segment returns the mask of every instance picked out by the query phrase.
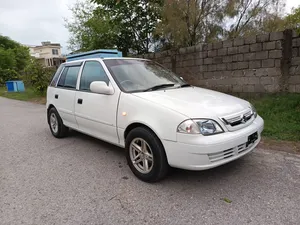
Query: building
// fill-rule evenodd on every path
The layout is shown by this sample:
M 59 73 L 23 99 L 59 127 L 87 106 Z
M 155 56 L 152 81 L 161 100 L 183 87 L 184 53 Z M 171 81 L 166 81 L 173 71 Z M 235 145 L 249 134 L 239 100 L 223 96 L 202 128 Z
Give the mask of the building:
M 31 56 L 37 58 L 41 63 L 47 67 L 58 67 L 61 63 L 65 62 L 65 57 L 62 56 L 61 51 L 61 45 L 58 43 L 52 43 L 49 41 L 48 41 L 40 43 L 43 44 L 38 46 L 26 45 L 29 49 L 30 53 Z

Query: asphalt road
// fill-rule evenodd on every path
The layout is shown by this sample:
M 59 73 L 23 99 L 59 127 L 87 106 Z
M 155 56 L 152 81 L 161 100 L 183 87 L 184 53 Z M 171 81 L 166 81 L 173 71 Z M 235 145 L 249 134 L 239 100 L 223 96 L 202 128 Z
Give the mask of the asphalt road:
M 0 98 L 0 224 L 35 224 L 39 225 L 56 224 L 168 224 L 176 225 L 203 224 L 300 224 L 300 156 L 286 153 L 257 149 L 254 153 L 234 162 L 212 170 L 201 172 L 192 172 L 180 170 L 176 170 L 164 181 L 154 184 L 143 183 L 135 178 L 127 166 L 124 155 L 123 150 L 87 136 L 74 132 L 67 138 L 59 140 L 52 137 L 46 122 L 46 111 L 44 106 Z

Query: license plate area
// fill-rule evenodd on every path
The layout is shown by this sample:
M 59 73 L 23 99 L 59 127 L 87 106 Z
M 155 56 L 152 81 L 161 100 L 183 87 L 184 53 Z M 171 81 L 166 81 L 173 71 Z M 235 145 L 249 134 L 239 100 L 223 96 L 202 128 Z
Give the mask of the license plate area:
M 246 144 L 247 147 L 252 144 L 255 143 L 255 142 L 258 138 L 258 133 L 256 132 L 254 133 L 249 136 L 248 135 L 248 140 Z

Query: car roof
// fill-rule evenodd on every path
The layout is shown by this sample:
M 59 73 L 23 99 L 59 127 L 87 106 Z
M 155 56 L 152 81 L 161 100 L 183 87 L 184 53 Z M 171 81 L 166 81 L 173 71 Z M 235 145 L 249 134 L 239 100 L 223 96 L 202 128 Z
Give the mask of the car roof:
M 138 60 L 149 61 L 149 59 L 139 58 L 123 57 L 114 57 L 102 58 L 97 57 L 93 58 L 81 59 L 68 62 L 63 63 L 63 65 L 68 65 L 79 64 L 83 62 L 89 60 L 87 61 L 94 60 L 103 60 L 101 61 L 110 60 L 121 60 L 119 59 L 128 60 Z

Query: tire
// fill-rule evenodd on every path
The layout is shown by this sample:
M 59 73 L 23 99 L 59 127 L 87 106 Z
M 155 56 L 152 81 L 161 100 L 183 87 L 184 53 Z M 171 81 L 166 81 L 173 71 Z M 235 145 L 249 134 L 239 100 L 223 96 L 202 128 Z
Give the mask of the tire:
M 49 111 L 48 114 L 48 122 L 52 135 L 57 138 L 62 138 L 67 136 L 68 134 L 69 128 L 64 125 L 63 122 L 56 109 L 52 107 Z M 56 120 L 56 124 L 54 127 L 53 121 Z
M 129 132 L 128 136 L 127 136 L 125 145 L 127 162 L 132 172 L 141 180 L 147 182 L 155 182 L 165 178 L 169 171 L 169 167 L 166 156 L 164 148 L 161 142 L 157 136 L 150 130 L 146 128 L 142 127 L 137 127 Z M 144 169 L 148 167 L 148 170 Z M 140 157 L 137 156 L 140 154 Z M 147 160 L 147 163 L 144 161 Z

